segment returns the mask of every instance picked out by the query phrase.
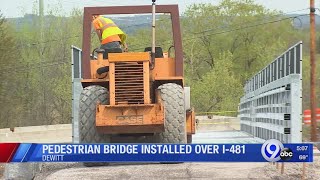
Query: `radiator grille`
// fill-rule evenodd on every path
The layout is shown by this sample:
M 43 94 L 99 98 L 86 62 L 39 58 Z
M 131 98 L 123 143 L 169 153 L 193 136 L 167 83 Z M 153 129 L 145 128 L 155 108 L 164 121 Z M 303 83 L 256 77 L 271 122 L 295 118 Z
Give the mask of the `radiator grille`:
M 115 103 L 118 104 L 143 104 L 144 102 L 144 97 L 143 70 L 143 63 L 133 62 L 134 63 L 128 62 L 118 62 L 120 63 L 115 63 Z

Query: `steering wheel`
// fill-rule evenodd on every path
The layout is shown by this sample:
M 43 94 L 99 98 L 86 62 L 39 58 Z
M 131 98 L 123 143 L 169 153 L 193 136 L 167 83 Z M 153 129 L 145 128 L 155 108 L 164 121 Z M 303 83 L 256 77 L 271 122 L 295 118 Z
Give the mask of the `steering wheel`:
M 97 57 L 96 53 L 97 55 L 96 50 L 100 48 L 95 48 L 94 50 L 93 48 L 92 54 L 91 52 L 90 57 L 93 59 L 97 59 Z

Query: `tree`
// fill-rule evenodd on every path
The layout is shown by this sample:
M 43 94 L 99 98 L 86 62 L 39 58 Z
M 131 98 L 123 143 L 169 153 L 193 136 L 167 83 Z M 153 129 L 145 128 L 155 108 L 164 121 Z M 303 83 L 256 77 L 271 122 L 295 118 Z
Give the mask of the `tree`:
M 11 99 L 11 96 L 18 95 L 18 92 L 16 91 L 15 84 L 19 84 L 17 83 L 22 81 L 18 78 L 17 78 L 15 73 L 16 71 L 15 66 L 18 64 L 16 63 L 19 58 L 18 53 L 19 55 L 19 49 L 16 48 L 16 39 L 14 35 L 14 31 L 13 29 L 0 12 L 0 66 L 1 68 L 0 77 L 2 80 L 0 84 L 0 105 L 1 109 L 0 114 L 0 127 L 7 127 L 11 124 L 17 123 L 13 117 L 16 112 L 20 108 L 11 108 L 14 106 L 19 104 L 19 101 Z
M 231 53 L 221 53 L 216 60 L 216 64 L 213 69 L 205 73 L 201 80 L 192 83 L 191 86 L 192 89 L 191 94 L 193 106 L 195 106 L 198 111 L 203 111 L 207 112 L 212 111 L 229 110 L 233 110 L 237 108 L 237 103 L 235 103 L 235 100 L 239 99 L 243 93 L 241 84 L 237 79 L 236 74 L 232 70 L 233 66 L 232 59 L 233 58 Z
M 166 15 L 161 15 L 157 21 L 156 22 L 156 46 L 160 46 L 165 52 L 173 45 L 172 36 L 172 26 L 169 17 Z M 151 22 L 148 28 L 139 29 L 132 34 L 134 35 L 129 35 L 128 38 L 128 43 L 129 49 L 130 51 L 134 51 L 143 52 L 145 48 L 146 47 L 150 47 L 152 42 L 152 35 Z M 145 18 L 148 17 L 147 15 Z
M 297 30 L 292 27 L 290 19 L 284 16 L 279 12 L 275 11 L 271 11 L 260 5 L 255 4 L 253 0 L 247 0 L 243 1 L 237 0 L 223 0 L 219 5 L 205 4 L 194 4 L 188 7 L 182 18 L 185 67 L 186 82 L 193 87 L 190 91 L 195 91 L 192 97 L 192 101 L 197 111 L 216 110 L 236 110 L 236 106 L 228 106 L 230 98 L 234 98 L 232 103 L 236 104 L 240 101 L 234 95 L 241 92 L 246 80 L 248 79 L 273 60 L 283 51 L 289 46 L 292 45 L 292 41 L 298 41 L 301 36 L 298 36 Z M 221 61 L 221 54 L 231 53 L 231 60 L 231 64 L 227 69 Z M 221 82 L 230 82 L 230 85 L 240 83 L 241 85 L 234 88 L 229 88 Z M 218 74 L 225 71 L 220 69 L 227 70 L 235 75 L 231 78 L 228 73 Z M 233 109 L 221 109 L 221 107 L 231 108 Z M 215 101 L 209 101 L 214 96 Z M 229 92 L 225 96 L 223 92 Z M 209 106 L 204 105 L 209 102 Z M 207 88 L 210 87 L 211 93 Z M 195 102 L 204 102 L 199 104 Z
M 24 111 L 24 117 L 33 121 L 25 121 L 20 123 L 23 125 L 60 124 L 71 122 L 71 65 L 71 58 L 70 49 L 71 45 L 80 46 L 82 34 L 82 14 L 79 10 L 75 10 L 72 12 L 70 17 L 64 17 L 58 10 L 52 9 L 48 13 L 44 18 L 46 23 L 43 39 L 39 38 L 41 33 L 40 25 L 38 16 L 34 16 L 31 23 L 26 23 L 22 29 L 18 31 L 20 46 L 25 44 L 29 45 L 21 49 L 24 51 L 22 52 L 23 64 L 28 67 L 26 74 L 28 85 L 26 86 L 31 94 L 24 93 L 25 97 L 23 99 L 25 109 Z
M 80 46 L 82 35 L 82 11 L 74 9 L 68 18 L 53 6 L 44 18 L 45 24 L 45 28 L 42 40 L 40 37 L 40 31 L 39 16 L 35 15 L 27 15 L 21 19 L 21 25 L 13 24 L 17 27 L 15 30 L 11 29 L 7 35 L 11 32 L 15 34 L 15 44 L 5 43 L 7 57 L 5 62 L 1 59 L 2 64 L 13 71 L 8 70 L 7 76 L 12 79 L 3 78 L 2 87 L 4 83 L 7 88 L 1 88 L 2 92 L 1 97 L 8 99 L 9 104 L 2 100 L 1 105 L 5 107 L 1 112 L 1 123 L 3 118 L 7 123 L 0 124 L 0 126 L 5 127 L 40 125 L 56 124 L 71 123 L 71 60 L 70 45 Z M 9 58 L 19 49 L 19 55 L 14 58 Z M 0 56 L 6 54 L 2 53 Z

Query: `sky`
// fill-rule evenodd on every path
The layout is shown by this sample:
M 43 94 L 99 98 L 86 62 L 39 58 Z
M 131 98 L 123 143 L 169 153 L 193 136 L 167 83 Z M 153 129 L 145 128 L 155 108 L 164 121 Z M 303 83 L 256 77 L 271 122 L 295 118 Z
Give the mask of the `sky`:
M 63 11 L 66 15 L 70 13 L 73 8 L 82 8 L 86 6 L 112 6 L 135 5 L 150 5 L 152 0 L 44 0 L 44 9 L 45 15 L 49 8 L 50 7 L 63 7 L 58 9 Z M 26 14 L 31 14 L 33 7 L 38 8 L 38 0 L 0 0 L 0 10 L 5 17 L 9 18 L 16 17 L 20 17 Z M 308 0 L 253 0 L 257 3 L 263 5 L 269 9 L 280 10 L 284 12 L 290 12 L 294 11 L 308 8 L 310 1 Z M 156 3 L 159 4 L 178 4 L 180 13 L 184 11 L 188 5 L 195 3 L 208 3 L 217 4 L 222 0 L 157 0 Z M 316 6 L 318 8 L 320 4 L 320 0 L 315 0 Z M 294 12 L 297 13 L 308 13 L 308 10 Z M 58 4 L 63 6 L 57 6 Z

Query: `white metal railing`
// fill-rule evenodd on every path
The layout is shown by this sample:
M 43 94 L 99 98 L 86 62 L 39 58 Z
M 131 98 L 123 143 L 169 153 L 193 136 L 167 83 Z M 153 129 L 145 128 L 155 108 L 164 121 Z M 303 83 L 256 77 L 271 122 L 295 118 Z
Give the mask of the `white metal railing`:
M 71 45 L 72 68 L 72 142 L 75 143 L 79 143 L 79 125 L 78 121 L 79 105 L 79 101 L 82 88 L 81 81 L 82 77 L 81 64 L 82 51 L 81 49 Z
M 241 130 L 251 134 L 255 137 L 262 139 L 277 139 L 285 143 L 297 143 L 302 141 L 302 70 L 302 42 L 298 42 L 278 57 L 271 63 L 255 75 L 249 80 L 247 82 L 244 88 L 245 94 L 240 100 L 239 109 L 239 114 L 241 126 Z

